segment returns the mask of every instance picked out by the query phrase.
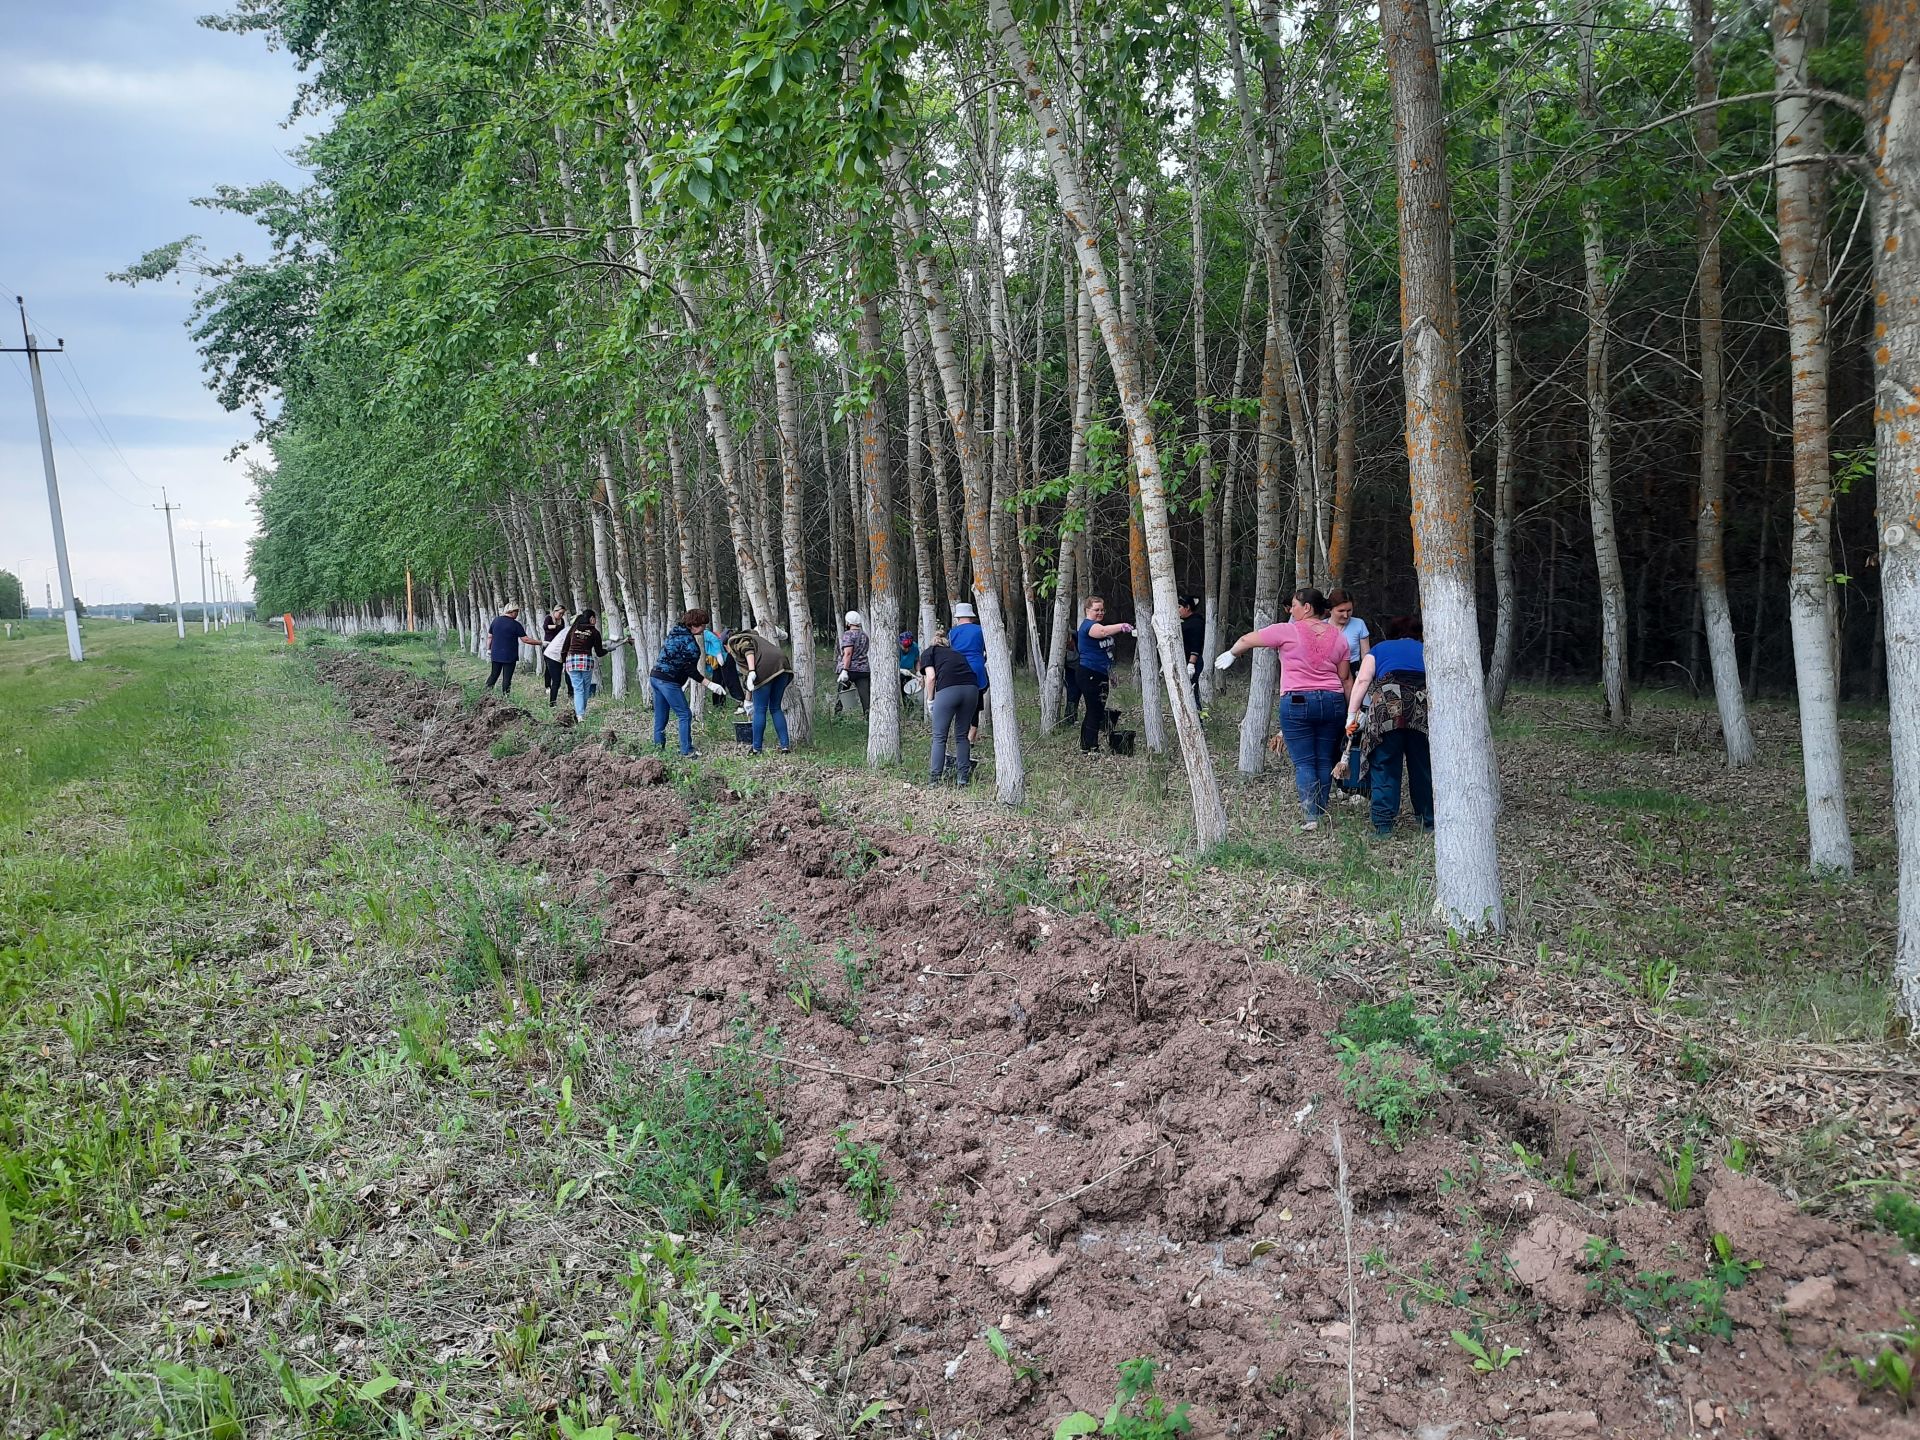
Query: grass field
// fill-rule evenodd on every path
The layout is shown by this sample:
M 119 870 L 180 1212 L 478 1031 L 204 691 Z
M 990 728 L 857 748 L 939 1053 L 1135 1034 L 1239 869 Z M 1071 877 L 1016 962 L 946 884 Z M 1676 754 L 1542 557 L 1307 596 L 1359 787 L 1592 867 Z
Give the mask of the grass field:
M 800 1317 L 772 1272 L 731 1238 L 752 1207 L 738 1195 L 691 1210 L 715 1163 L 753 1165 L 737 1129 L 688 1126 L 689 1099 L 709 1077 L 642 1072 L 588 1019 L 577 975 L 593 922 L 554 906 L 540 877 L 509 869 L 400 801 L 305 667 L 258 631 L 176 643 L 162 628 L 91 626 L 87 664 L 72 667 L 54 630 L 0 647 L 0 718 L 13 742 L 0 769 L 0 1428 L 7 1435 L 583 1435 L 708 1433 L 733 1405 L 829 1434 L 863 1404 L 778 1362 Z M 774 1145 L 778 1128 L 750 1085 L 728 1092 L 738 1120 Z M 604 1407 L 590 1419 L 577 1396 L 588 1373 Z

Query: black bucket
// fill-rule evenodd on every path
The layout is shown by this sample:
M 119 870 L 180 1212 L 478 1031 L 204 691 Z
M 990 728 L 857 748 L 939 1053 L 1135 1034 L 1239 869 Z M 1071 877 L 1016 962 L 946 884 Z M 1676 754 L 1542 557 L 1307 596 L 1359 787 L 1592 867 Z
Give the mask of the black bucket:
M 737 742 L 750 745 L 752 741 L 752 727 L 750 722 L 736 720 L 733 724 L 734 737 Z
M 1116 754 L 1130 756 L 1135 753 L 1135 731 L 1114 729 L 1109 732 L 1109 743 L 1111 751 Z

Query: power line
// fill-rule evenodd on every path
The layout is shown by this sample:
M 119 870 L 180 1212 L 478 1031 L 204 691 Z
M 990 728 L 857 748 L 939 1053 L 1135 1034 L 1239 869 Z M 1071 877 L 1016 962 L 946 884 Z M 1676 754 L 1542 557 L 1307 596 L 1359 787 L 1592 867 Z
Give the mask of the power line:
M 82 414 L 89 420 L 124 468 L 137 482 L 150 489 L 157 489 L 133 468 L 118 445 L 97 405 L 92 398 L 83 376 L 69 358 L 62 356 L 62 363 L 55 366 L 68 390 L 82 407 Z M 85 396 L 85 401 L 72 387 L 76 379 Z M 72 379 L 67 378 L 70 371 Z
M 135 502 L 114 488 L 90 461 L 85 452 L 73 440 L 57 417 L 49 414 L 49 421 L 59 433 L 71 452 L 89 472 L 100 485 L 116 498 L 133 508 L 140 508 L 140 502 Z M 28 378 L 20 369 L 19 364 L 9 358 L 10 363 L 23 380 Z

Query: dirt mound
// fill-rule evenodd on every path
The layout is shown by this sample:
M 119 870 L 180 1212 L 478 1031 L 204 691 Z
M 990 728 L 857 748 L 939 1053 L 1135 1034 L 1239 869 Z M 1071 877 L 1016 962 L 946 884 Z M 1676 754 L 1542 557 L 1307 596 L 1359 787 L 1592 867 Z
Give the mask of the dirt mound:
M 1758 1180 L 1713 1170 L 1661 1201 L 1674 1177 L 1597 1118 L 1546 1103 L 1520 1075 L 1472 1076 L 1430 1132 L 1395 1150 L 1345 1101 L 1330 1032 L 1341 1013 L 1300 980 L 1233 947 L 1115 936 L 1094 919 L 1011 903 L 958 855 L 924 836 L 849 829 L 803 793 L 742 799 L 711 783 L 692 808 L 659 763 L 585 747 L 492 757 L 521 714 L 487 696 L 473 709 L 353 656 L 319 662 L 422 799 L 463 820 L 512 827 L 508 853 L 536 862 L 602 910 L 613 952 L 599 974 L 615 1021 L 697 1065 L 749 1023 L 778 1028 L 787 1144 L 770 1177 L 796 1187 L 796 1212 L 764 1223 L 804 1275 L 825 1319 L 816 1346 L 933 1433 L 1035 1434 L 1075 1407 L 1104 1412 L 1119 1360 L 1156 1356 L 1163 1395 L 1192 1403 L 1198 1433 L 1288 1437 L 1345 1434 L 1351 1383 L 1364 1436 L 1721 1434 L 1792 1437 L 1920 1435 L 1883 1392 L 1864 1398 L 1846 1359 L 1875 1353 L 1911 1303 L 1916 1273 L 1893 1243 L 1802 1214 Z M 846 1182 L 840 1136 L 878 1149 L 896 1193 L 885 1221 L 870 1224 Z M 1343 1224 L 1335 1129 L 1342 1135 L 1353 1222 Z M 719 854 L 726 873 L 713 884 L 684 880 L 690 870 Z

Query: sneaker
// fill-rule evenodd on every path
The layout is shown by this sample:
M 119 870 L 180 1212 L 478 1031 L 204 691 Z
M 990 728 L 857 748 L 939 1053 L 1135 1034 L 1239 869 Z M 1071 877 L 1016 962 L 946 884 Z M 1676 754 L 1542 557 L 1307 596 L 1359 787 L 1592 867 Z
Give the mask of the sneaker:
M 1316 819 L 1309 819 L 1300 823 L 1299 830 L 1304 833 L 1311 833 L 1317 831 L 1320 826 L 1320 821 Z
M 681 758 L 690 759 L 697 759 L 702 758 L 702 752 L 695 750 L 681 752 Z
M 778 753 L 783 756 L 787 756 L 793 754 L 791 746 L 783 746 L 778 748 Z

